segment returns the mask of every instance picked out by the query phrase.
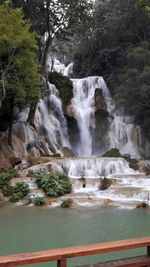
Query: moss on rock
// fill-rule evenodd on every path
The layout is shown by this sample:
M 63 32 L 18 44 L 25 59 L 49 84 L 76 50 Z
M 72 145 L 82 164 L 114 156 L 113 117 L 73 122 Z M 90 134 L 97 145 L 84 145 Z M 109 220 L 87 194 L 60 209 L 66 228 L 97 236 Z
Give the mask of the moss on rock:
M 100 182 L 99 190 L 100 189 L 101 190 L 105 190 L 109 188 L 113 183 L 114 182 L 110 179 L 106 178 L 102 178 Z
M 119 149 L 113 148 L 111 149 L 105 153 L 102 157 L 123 157 L 120 152 Z
M 66 110 L 66 108 L 70 103 L 70 102 L 73 97 L 73 84 L 71 80 L 67 77 L 62 75 L 62 74 L 55 72 L 50 72 L 48 76 L 49 80 L 49 82 L 55 85 L 59 92 L 60 97 L 62 101 L 64 110 Z

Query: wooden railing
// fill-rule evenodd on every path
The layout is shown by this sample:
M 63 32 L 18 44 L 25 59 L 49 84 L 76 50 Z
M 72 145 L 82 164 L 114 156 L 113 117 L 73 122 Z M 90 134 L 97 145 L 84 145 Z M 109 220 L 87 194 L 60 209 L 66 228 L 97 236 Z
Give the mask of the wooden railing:
M 54 249 L 43 251 L 27 253 L 15 254 L 17 255 L 0 256 L 0 267 L 11 267 L 25 265 L 34 263 L 39 263 L 51 261 L 57 261 L 57 266 L 60 267 L 66 267 L 67 265 L 67 259 L 70 258 L 99 254 L 126 250 L 139 248 L 143 247 L 147 248 L 147 253 L 143 256 L 137 257 L 137 261 L 135 258 L 135 263 L 133 263 L 129 265 L 129 260 L 127 265 L 124 260 L 124 265 L 113 265 L 114 266 L 135 266 L 133 267 L 140 266 L 150 266 L 150 237 L 145 237 L 143 238 L 132 239 L 126 240 L 122 240 L 97 244 L 88 245 L 84 246 L 79 246 L 66 248 Z M 105 266 L 112 266 L 112 265 L 108 265 L 106 264 Z M 98 266 L 104 266 L 99 264 Z M 140 261 L 138 260 L 140 257 Z

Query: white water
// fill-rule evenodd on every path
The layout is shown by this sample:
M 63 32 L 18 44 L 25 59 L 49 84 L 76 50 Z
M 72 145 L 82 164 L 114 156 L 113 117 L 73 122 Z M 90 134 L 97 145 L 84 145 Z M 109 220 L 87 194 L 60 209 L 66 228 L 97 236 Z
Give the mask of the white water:
M 80 134 L 80 139 L 77 148 L 77 152 L 79 156 L 92 156 L 93 154 L 92 148 L 93 144 L 93 137 L 92 132 L 95 128 L 95 90 L 97 89 L 102 90 L 103 97 L 106 105 L 109 116 L 109 128 L 105 135 L 101 137 L 105 140 L 105 151 L 115 148 L 119 149 L 123 154 L 129 154 L 135 157 L 140 157 L 140 153 L 139 148 L 142 144 L 141 137 L 141 132 L 140 127 L 133 124 L 133 118 L 128 116 L 124 116 L 124 114 L 116 110 L 116 109 L 106 84 L 102 77 L 93 76 L 95 77 L 89 77 L 82 79 L 73 79 L 74 91 L 73 89 L 74 97 L 72 100 L 72 104 L 76 120 L 79 128 Z M 103 153 L 100 151 L 97 152 L 101 155 Z
M 63 113 L 61 100 L 59 97 L 58 91 L 55 86 L 49 83 L 48 82 L 49 90 L 49 96 L 44 98 L 42 101 L 41 99 L 38 105 L 39 112 L 37 115 L 36 119 L 41 126 L 42 123 L 47 133 L 47 137 L 55 144 L 59 144 L 61 147 L 65 146 L 70 147 L 70 143 L 69 143 L 66 120 Z
M 48 70 L 50 71 L 54 71 L 62 74 L 65 76 L 70 76 L 72 74 L 73 70 L 73 63 L 71 63 L 67 66 L 66 66 L 62 63 L 55 57 L 53 59 L 50 55 L 48 58 L 48 63 L 47 61 L 48 66 Z
M 92 128 L 95 129 L 95 90 L 98 89 L 102 89 L 103 95 L 105 98 L 107 104 L 110 103 L 111 97 L 110 99 L 110 94 L 108 89 L 103 78 L 101 77 L 87 77 L 89 78 L 79 79 L 72 79 L 73 83 L 74 89 L 73 88 L 74 97 L 72 100 L 72 104 L 75 115 L 80 132 L 80 141 L 77 150 L 79 156 L 91 156 L 92 154 Z M 108 104 L 108 108 L 109 110 L 109 106 Z

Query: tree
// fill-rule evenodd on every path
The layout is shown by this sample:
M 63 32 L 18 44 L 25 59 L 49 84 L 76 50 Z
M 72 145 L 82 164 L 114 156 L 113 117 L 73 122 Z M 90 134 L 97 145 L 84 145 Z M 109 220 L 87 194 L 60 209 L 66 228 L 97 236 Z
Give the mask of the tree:
M 136 46 L 143 41 L 150 41 L 150 18 L 148 15 L 148 13 L 143 5 L 137 5 L 137 0 L 129 0 L 131 1 L 123 0 L 97 0 L 93 13 L 93 17 L 89 34 L 89 29 L 85 31 L 83 35 L 79 45 L 76 50 L 74 56 L 74 68 L 75 76 L 81 77 L 89 75 L 102 75 L 106 79 L 109 86 L 114 89 L 118 83 L 118 77 L 123 67 L 127 62 L 127 56 L 129 49 Z
M 119 76 L 120 86 L 116 90 L 116 100 L 118 101 L 119 105 L 124 106 L 126 110 L 129 114 L 134 115 L 136 122 L 141 124 L 146 134 L 150 138 L 149 130 L 150 124 L 150 43 L 144 42 L 137 47 L 131 50 L 128 54 L 127 60 L 128 59 L 126 67 L 122 70 L 122 74 Z
M 91 14 L 91 6 L 92 8 L 91 0 L 73 0 L 75 1 L 66 0 L 12 0 L 12 6 L 17 7 L 22 7 L 24 12 L 25 18 L 30 19 L 31 23 L 31 29 L 37 32 L 38 36 L 37 37 L 39 49 L 39 56 L 40 62 L 42 66 L 43 71 L 47 70 L 46 69 L 46 61 L 48 52 L 50 48 L 53 49 L 54 42 L 56 38 L 60 39 L 64 39 L 68 36 L 80 31 L 78 30 L 82 28 L 82 23 L 86 21 Z
M 8 141 L 11 146 L 11 133 L 13 118 L 13 113 L 15 105 L 19 105 L 18 106 L 27 104 L 31 105 L 36 102 L 39 98 L 40 92 L 40 78 L 38 70 L 38 66 L 36 58 L 36 48 L 35 34 L 30 32 L 30 24 L 24 21 L 22 11 L 19 9 L 12 9 L 6 4 L 0 5 L 0 18 L 1 16 L 0 25 L 0 87 L 1 113 L 5 110 L 4 114 L 7 114 L 9 118 L 9 134 Z

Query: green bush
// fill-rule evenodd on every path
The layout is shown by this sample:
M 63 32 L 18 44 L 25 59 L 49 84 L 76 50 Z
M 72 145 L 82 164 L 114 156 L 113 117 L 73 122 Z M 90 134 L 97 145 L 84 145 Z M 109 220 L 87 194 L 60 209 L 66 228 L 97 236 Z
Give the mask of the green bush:
M 69 178 L 66 174 L 62 173 L 48 173 L 44 171 L 39 171 L 35 174 L 37 178 L 37 180 L 36 181 L 39 188 L 42 188 L 44 192 L 45 192 L 48 197 L 58 197 L 71 192 L 72 188 Z
M 23 199 L 27 196 L 30 191 L 28 184 L 26 184 L 26 183 L 22 181 L 23 182 L 20 182 L 16 183 L 16 184 L 13 188 L 12 194 L 10 200 L 10 201 L 15 202 L 19 201 L 19 200 Z
M 8 185 L 11 179 L 16 176 L 17 173 L 16 170 L 13 169 L 5 173 L 0 176 L 0 189 L 3 189 L 4 186 Z
M 61 204 L 61 207 L 64 208 L 70 208 L 72 206 L 73 202 L 73 200 L 71 199 L 65 199 L 67 200 L 63 200 Z
M 45 198 L 43 197 L 37 197 L 34 199 L 34 203 L 36 206 L 40 206 L 45 205 Z

